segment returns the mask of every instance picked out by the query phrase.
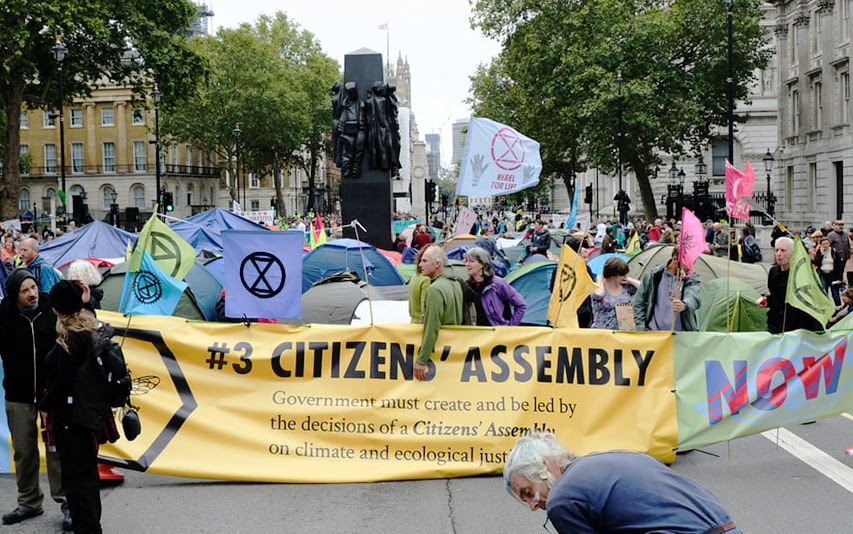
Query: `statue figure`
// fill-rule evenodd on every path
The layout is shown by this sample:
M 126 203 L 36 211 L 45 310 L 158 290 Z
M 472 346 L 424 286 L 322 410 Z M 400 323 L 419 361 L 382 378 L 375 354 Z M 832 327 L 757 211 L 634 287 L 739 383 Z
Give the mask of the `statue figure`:
M 338 140 L 334 153 L 339 160 L 334 161 L 341 168 L 342 176 L 346 178 L 358 178 L 361 174 L 361 168 L 365 145 L 366 129 L 364 113 L 364 103 L 359 100 L 357 88 L 355 82 L 347 82 L 344 86 L 344 92 L 339 99 L 340 105 L 340 113 L 336 127 Z
M 340 131 L 342 128 L 340 121 L 343 109 L 343 85 L 336 81 L 331 88 L 331 92 L 332 96 L 331 101 L 333 112 L 332 143 L 332 149 L 333 153 L 332 158 L 333 162 L 340 168 L 342 164 L 341 156 L 342 157 L 340 144 Z
M 386 84 L 377 81 L 369 91 L 366 100 L 366 118 L 368 134 L 368 152 L 372 168 L 394 172 L 401 167 L 399 161 L 400 141 L 396 95 L 394 95 L 396 88 L 393 84 Z

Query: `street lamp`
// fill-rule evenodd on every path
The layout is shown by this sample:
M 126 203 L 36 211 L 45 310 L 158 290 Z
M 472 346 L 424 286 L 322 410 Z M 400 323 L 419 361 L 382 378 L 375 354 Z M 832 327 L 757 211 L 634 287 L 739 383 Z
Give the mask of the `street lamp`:
M 684 203 L 683 199 L 684 183 L 686 174 L 682 166 L 677 175 L 678 183 L 678 188 L 679 204 L 678 209 L 676 215 L 676 219 L 680 216 Z
M 623 188 L 622 179 L 622 139 L 623 135 L 622 128 L 623 130 L 622 119 L 622 86 L 624 82 L 621 69 L 617 69 L 617 77 L 615 81 L 617 85 L 618 94 L 618 129 L 617 148 L 618 170 L 618 181 L 619 191 L 621 192 Z
M 713 213 L 706 213 L 705 205 L 708 197 L 708 181 L 706 180 L 707 166 L 704 161 L 701 152 L 698 156 L 698 160 L 695 166 L 695 170 L 696 180 L 693 185 L 694 193 L 694 212 L 702 219 L 713 217 Z
M 53 55 L 57 64 L 58 80 L 59 106 L 60 149 L 60 169 L 62 198 L 64 203 L 66 191 L 65 154 L 64 129 L 64 101 L 63 78 L 63 63 L 67 52 L 67 48 L 63 44 L 60 36 L 56 36 L 56 43 L 52 48 Z
M 241 136 L 242 132 L 239 126 L 238 122 L 232 133 L 235 139 L 236 151 L 236 167 L 235 174 L 236 180 L 237 198 L 238 204 L 240 201 L 240 146 Z M 244 208 L 241 204 L 241 212 Z
M 666 204 L 667 212 L 667 219 L 673 219 L 677 206 L 675 206 L 677 200 L 678 188 L 677 182 L 678 176 L 678 168 L 674 159 L 668 171 L 669 182 L 667 185 L 667 200 Z
M 118 212 L 117 197 L 117 193 L 115 189 L 111 189 L 109 194 L 111 199 L 110 212 L 111 217 L 113 226 L 118 226 Z
M 771 174 L 775 160 L 768 148 L 762 160 L 763 161 L 766 173 L 767 189 L 767 212 L 771 215 L 775 215 L 775 197 L 771 190 Z
M 702 154 L 699 154 L 698 160 L 695 166 L 695 173 L 698 180 L 704 181 L 707 170 L 707 166 L 704 161 Z
M 157 213 L 164 213 L 162 204 L 161 193 L 161 179 L 160 156 L 159 116 L 159 107 L 161 96 L 162 95 L 155 84 L 152 93 L 155 111 L 155 179 L 156 199 Z
M 727 88 L 728 106 L 727 110 L 728 132 L 728 159 L 733 165 L 734 159 L 734 115 L 735 97 L 734 74 L 734 57 L 733 34 L 733 14 L 734 0 L 726 0 L 727 26 Z
M 673 160 L 672 164 L 668 172 L 671 185 L 675 185 L 677 179 L 678 173 L 678 168 L 677 168 L 675 160 Z

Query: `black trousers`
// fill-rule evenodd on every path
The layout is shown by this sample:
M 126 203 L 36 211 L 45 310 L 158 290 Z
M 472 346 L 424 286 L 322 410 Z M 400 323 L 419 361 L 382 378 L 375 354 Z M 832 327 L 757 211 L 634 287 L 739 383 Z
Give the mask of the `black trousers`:
M 73 524 L 73 533 L 78 534 L 102 534 L 100 519 L 101 515 L 100 484 L 97 461 L 97 440 L 91 431 L 86 430 L 57 422 L 57 448 L 62 470 L 62 480 Z

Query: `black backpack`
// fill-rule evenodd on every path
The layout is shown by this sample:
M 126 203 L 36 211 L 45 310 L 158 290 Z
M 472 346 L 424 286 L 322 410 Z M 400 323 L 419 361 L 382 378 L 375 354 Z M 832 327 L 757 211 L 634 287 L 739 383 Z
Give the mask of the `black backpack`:
M 99 329 L 92 333 L 92 337 L 94 348 L 94 363 L 99 375 L 103 381 L 101 391 L 102 400 L 112 408 L 119 408 L 130 404 L 130 394 L 132 387 L 132 380 L 120 345 L 112 339 L 114 332 L 113 328 L 104 323 Z
M 454 275 L 445 275 L 451 280 L 459 284 L 461 289 L 463 298 L 462 315 L 462 325 L 477 325 L 476 306 L 473 300 L 477 298 L 473 290 L 466 281 L 461 278 Z

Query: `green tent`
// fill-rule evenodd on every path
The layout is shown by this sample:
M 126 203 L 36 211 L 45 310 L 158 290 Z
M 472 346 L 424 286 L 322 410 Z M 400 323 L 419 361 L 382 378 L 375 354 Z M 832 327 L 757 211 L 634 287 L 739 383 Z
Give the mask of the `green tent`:
M 727 277 L 745 282 L 750 287 L 761 293 L 766 293 L 768 274 L 771 265 L 767 263 L 760 263 L 752 264 L 730 261 L 724 258 L 706 254 L 701 254 L 693 266 L 702 284 L 714 279 Z M 671 245 L 656 245 L 647 248 L 629 260 L 629 276 L 641 280 L 646 270 L 656 265 L 668 262 L 675 247 Z
M 737 279 L 729 278 L 727 291 L 726 278 L 719 278 L 701 283 L 700 289 L 702 304 L 697 313 L 697 319 L 700 331 L 730 332 L 749 332 L 766 331 L 767 325 L 767 310 L 760 308 L 755 302 L 762 296 L 746 283 Z M 727 329 L 727 313 L 730 320 L 731 329 Z
M 183 317 L 189 319 L 214 321 L 216 317 L 215 306 L 220 296 L 222 286 L 218 280 L 197 260 L 185 279 L 188 286 L 181 297 L 172 316 Z M 105 292 L 101 303 L 103 309 L 114 311 L 118 311 L 126 273 L 127 262 L 123 262 L 114 266 L 104 278 L 102 283 L 99 287 Z

